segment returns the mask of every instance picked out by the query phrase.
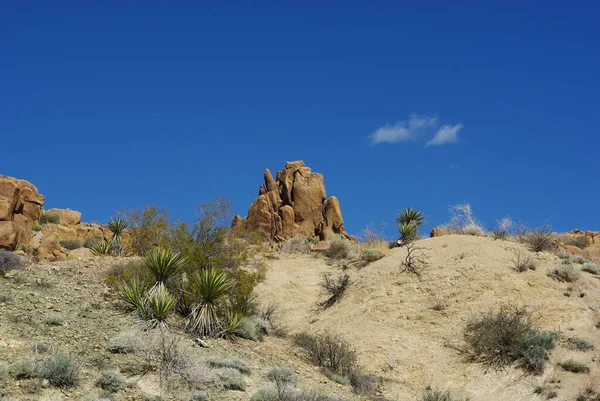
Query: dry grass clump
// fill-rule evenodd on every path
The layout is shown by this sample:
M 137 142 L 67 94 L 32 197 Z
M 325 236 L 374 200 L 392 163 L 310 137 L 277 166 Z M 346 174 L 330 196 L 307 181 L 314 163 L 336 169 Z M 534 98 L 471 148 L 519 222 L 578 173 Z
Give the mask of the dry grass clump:
M 530 255 L 525 254 L 519 251 L 517 251 L 514 256 L 512 260 L 514 270 L 518 272 L 524 272 L 530 270 L 536 270 L 537 266 L 533 260 Z
M 564 361 L 559 364 L 563 369 L 563 370 L 574 373 L 589 373 L 590 369 L 584 364 L 573 360 L 571 359 L 567 359 L 569 360 Z
M 310 249 L 309 245 L 305 240 L 298 238 L 293 238 L 289 240 L 282 243 L 281 247 L 281 251 L 285 253 L 309 253 Z
M 61 246 L 66 249 L 69 250 L 73 250 L 78 249 L 83 247 L 83 243 L 82 241 L 78 239 L 73 239 L 75 240 L 65 240 L 61 241 Z
M 59 224 L 60 222 L 60 217 L 59 215 L 50 213 L 51 214 L 45 213 L 40 216 L 39 223 L 42 225 L 49 224 Z
M 537 375 L 542 373 L 548 360 L 548 352 L 556 346 L 556 334 L 539 330 L 534 327 L 532 314 L 523 307 L 515 307 L 503 306 L 499 311 L 486 314 L 469 322 L 464 331 L 464 339 L 468 346 L 466 351 L 472 360 L 483 363 L 487 368 L 500 369 L 517 362 L 526 370 Z
M 549 225 L 546 225 L 535 229 L 528 233 L 522 234 L 522 240 L 527 244 L 528 244 L 532 251 L 536 252 L 540 252 L 544 251 L 549 252 L 553 251 L 556 247 L 556 238 L 554 233 Z
M 124 354 L 133 354 L 141 350 L 144 346 L 144 342 L 142 338 L 142 333 L 136 330 L 130 330 L 118 334 L 110 339 L 108 347 L 109 351 L 113 353 Z
M 38 373 L 38 366 L 33 359 L 23 359 L 13 362 L 3 369 L 10 377 L 16 380 L 31 379 L 37 377 Z
M 326 332 L 325 333 L 309 334 L 304 332 L 296 335 L 294 341 L 302 350 L 306 358 L 311 362 L 317 366 L 329 369 L 332 372 L 344 375 L 348 375 L 356 369 L 357 365 L 357 356 L 356 352 L 350 345 L 350 344 L 339 335 Z
M 594 349 L 594 347 L 593 343 L 589 340 L 584 338 L 578 337 L 574 337 L 570 339 L 569 340 L 569 344 L 571 348 L 580 351 L 589 351 Z
M 455 233 L 479 236 L 485 235 L 485 231 L 482 224 L 474 217 L 471 206 L 470 204 L 466 203 L 464 204 L 458 204 L 450 207 L 451 220 L 444 226 L 448 229 Z
M 17 255 L 11 252 L 4 249 L 0 249 L 0 276 L 3 277 L 7 274 L 6 273 L 12 270 L 22 269 L 23 265 L 22 259 Z
M 444 391 L 434 390 L 429 390 L 422 396 L 422 401 L 461 401 L 460 399 L 454 398 L 451 392 L 447 391 L 443 392 Z M 464 401 L 468 401 L 468 398 L 467 400 Z
M 324 254 L 331 259 L 346 259 L 350 257 L 351 251 L 350 243 L 346 240 L 338 239 L 331 240 L 329 249 Z
M 234 369 L 238 371 L 243 374 L 250 374 L 251 370 L 248 366 L 243 360 L 235 358 L 211 358 L 206 361 L 208 365 L 213 368 L 218 368 L 216 369 L 223 368 Z
M 597 263 L 592 261 L 588 261 L 584 262 L 581 268 L 582 271 L 588 272 L 595 275 L 600 275 L 600 264 Z
M 232 368 L 221 368 L 216 370 L 216 373 L 223 387 L 228 390 L 232 390 L 245 391 L 246 387 L 246 382 L 244 377 L 240 371 L 236 369 Z
M 39 373 L 39 377 L 48 381 L 53 387 L 73 387 L 77 382 L 80 369 L 80 366 L 71 356 L 63 354 L 56 354 L 43 361 L 40 367 Z
M 318 307 L 325 309 L 330 307 L 334 305 L 343 295 L 351 283 L 349 275 L 344 272 L 336 277 L 332 277 L 329 273 L 324 275 L 320 285 L 322 289 L 322 294 L 328 297 L 323 301 L 318 302 Z
M 581 270 L 569 263 L 561 263 L 554 268 L 549 274 L 549 276 L 559 281 L 564 282 L 574 282 L 578 280 L 581 276 Z
M 590 239 L 585 236 L 573 236 L 566 234 L 564 234 L 557 237 L 557 242 L 562 244 L 567 245 L 575 246 L 583 250 L 583 249 L 587 248 L 590 244 Z

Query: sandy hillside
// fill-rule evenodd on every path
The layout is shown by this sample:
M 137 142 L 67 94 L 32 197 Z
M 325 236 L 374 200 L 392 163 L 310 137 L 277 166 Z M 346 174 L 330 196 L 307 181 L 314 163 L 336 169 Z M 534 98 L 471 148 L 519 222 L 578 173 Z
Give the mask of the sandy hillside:
M 420 280 L 414 275 L 399 272 L 406 253 L 405 247 L 389 250 L 388 256 L 361 269 L 351 268 L 347 270 L 353 281 L 343 298 L 330 309 L 317 313 L 314 308 L 320 293 L 319 281 L 324 273 L 340 272 L 341 268 L 313 255 L 282 256 L 272 261 L 266 281 L 257 288 L 263 302 L 272 302 L 280 306 L 285 323 L 291 331 L 330 331 L 344 335 L 360 353 L 360 361 L 366 370 L 385 378 L 383 395 L 403 399 L 417 399 L 427 386 L 451 390 L 457 395 L 467 396 L 474 400 L 537 400 L 546 398 L 532 393 L 538 385 L 557 391 L 559 400 L 570 400 L 599 373 L 595 352 L 572 351 L 565 342 L 572 336 L 588 338 L 600 346 L 600 331 L 595 326 L 595 310 L 599 308 L 600 283 L 597 277 L 585 272 L 577 283 L 562 283 L 548 277 L 548 272 L 561 261 L 557 256 L 547 253 L 532 254 L 524 245 L 487 238 L 452 235 L 417 241 L 428 261 Z M 515 367 L 501 372 L 484 372 L 479 365 L 466 362 L 455 348 L 462 345 L 462 331 L 469 318 L 509 303 L 524 304 L 537 312 L 539 327 L 560 332 L 561 343 L 551 354 L 551 363 L 542 376 L 527 375 Z M 520 273 L 513 270 L 511 261 L 519 251 L 532 256 L 537 264 L 537 270 Z M 577 375 L 563 371 L 557 364 L 568 358 L 587 363 L 591 370 L 590 374 Z M 446 307 L 443 311 L 434 310 L 433 306 L 440 303 Z

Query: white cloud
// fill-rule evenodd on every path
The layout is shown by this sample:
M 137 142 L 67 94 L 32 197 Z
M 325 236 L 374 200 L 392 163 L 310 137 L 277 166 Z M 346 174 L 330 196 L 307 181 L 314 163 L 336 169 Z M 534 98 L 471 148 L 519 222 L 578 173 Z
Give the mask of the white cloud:
M 408 121 L 401 121 L 392 126 L 388 125 L 381 127 L 369 136 L 371 137 L 372 144 L 387 143 L 393 143 L 404 142 L 414 140 L 434 129 L 438 126 L 438 122 L 437 117 L 420 117 L 415 114 L 411 114 Z
M 431 140 L 427 142 L 425 146 L 437 146 L 447 144 L 454 143 L 458 141 L 458 132 L 463 128 L 463 124 L 457 124 L 453 126 L 447 125 L 441 126 L 437 132 Z

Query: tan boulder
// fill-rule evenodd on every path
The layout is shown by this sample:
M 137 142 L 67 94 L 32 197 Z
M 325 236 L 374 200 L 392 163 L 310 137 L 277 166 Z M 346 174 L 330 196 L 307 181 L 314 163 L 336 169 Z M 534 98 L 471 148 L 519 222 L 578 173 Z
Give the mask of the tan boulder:
M 94 256 L 90 249 L 83 247 L 68 252 L 66 257 L 70 260 L 71 259 L 86 259 L 90 258 Z
M 451 234 L 452 232 L 451 230 L 445 227 L 441 226 L 437 226 L 433 228 L 430 233 L 430 237 L 437 237 Z
M 269 201 L 267 195 L 262 194 L 258 197 L 249 208 L 247 221 L 248 229 L 252 231 L 257 231 L 270 236 L 271 234 L 271 219 L 272 219 Z
M 285 238 L 289 238 L 293 237 L 295 230 L 295 215 L 294 210 L 290 205 L 286 205 L 280 208 L 282 223 L 282 228 L 281 235 Z
M 9 203 L 11 211 L 15 209 L 19 200 L 20 188 L 19 184 L 17 180 L 11 177 L 5 176 L 0 176 L 0 199 L 3 199 Z
M 32 237 L 31 227 L 34 222 L 26 216 L 21 214 L 15 214 L 13 219 L 14 223 L 18 226 L 22 233 L 21 238 L 19 243 L 29 243 Z
M 237 228 L 235 227 L 241 228 L 243 220 L 241 216 L 239 215 L 235 215 L 232 221 L 231 228 Z
M 41 216 L 42 212 L 41 205 L 31 202 L 24 202 L 22 208 L 21 213 L 26 216 L 33 221 L 38 222 Z
M 51 223 L 46 225 L 42 232 L 51 231 L 57 234 L 61 240 L 74 240 L 78 238 L 78 234 L 76 228 L 72 227 L 65 226 L 61 224 L 51 224 Z
M 47 230 L 42 233 L 44 234 L 39 247 L 37 250 L 37 258 L 41 260 L 57 260 L 57 256 L 61 256 L 61 248 L 60 239 L 57 233 L 49 230 Z
M 79 224 L 81 221 L 81 214 L 80 212 L 68 209 L 60 209 L 54 208 L 46 211 L 45 214 L 53 214 L 58 215 L 60 219 L 59 224 L 66 226 L 73 226 Z
M 12 221 L 2 221 L 0 224 L 0 248 L 11 250 L 14 250 L 18 243 L 22 243 L 23 237 L 22 231 L 16 223 Z
M 274 191 L 278 191 L 278 186 L 271 173 L 269 169 L 265 169 L 264 174 L 264 178 L 266 190 L 267 192 Z
M 12 206 L 8 200 L 4 199 L 0 199 L 0 221 L 11 221 L 13 218 L 14 210 Z
M 43 205 L 45 201 L 45 197 L 39 193 L 37 188 L 33 184 L 28 181 L 24 180 L 18 180 L 19 185 L 21 190 L 20 199 L 23 202 L 28 202 L 33 203 L 39 205 Z
M 293 184 L 292 193 L 295 216 L 295 220 L 299 227 L 299 234 L 307 236 L 314 236 L 317 232 L 318 227 L 320 227 L 323 217 L 322 206 L 326 198 L 326 194 L 322 175 L 318 173 L 311 173 L 309 169 L 302 168 L 295 173 Z

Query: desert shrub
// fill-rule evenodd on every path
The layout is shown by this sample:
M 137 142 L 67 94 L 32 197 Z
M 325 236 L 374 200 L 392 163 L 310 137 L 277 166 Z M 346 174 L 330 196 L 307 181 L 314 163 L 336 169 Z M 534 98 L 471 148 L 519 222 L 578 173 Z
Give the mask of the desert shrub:
M 361 250 L 360 259 L 366 263 L 368 264 L 383 258 L 385 255 L 385 253 L 376 249 L 366 248 L 365 248 Z
M 556 266 L 549 274 L 549 276 L 559 281 L 564 282 L 574 282 L 578 280 L 581 275 L 581 271 L 576 267 L 571 264 L 565 264 L 563 263 Z
M 14 299 L 14 295 L 10 293 L 6 294 L 4 294 L 0 295 L 0 303 L 6 303 L 10 302 Z
M 537 228 L 523 236 L 523 239 L 526 244 L 528 244 L 532 251 L 536 252 L 547 251 L 551 251 L 555 249 L 555 236 L 550 226 L 546 225 L 541 227 Z
M 285 253 L 310 253 L 310 248 L 307 242 L 299 238 L 293 238 L 289 240 L 282 243 L 281 247 L 281 251 Z
M 500 240 L 504 240 L 508 239 L 511 235 L 512 230 L 514 225 L 513 221 L 508 217 L 498 220 L 496 225 L 492 232 L 493 238 Z
M 584 257 L 583 256 L 574 254 L 570 256 L 569 261 L 572 263 L 578 264 L 582 264 L 583 265 L 588 260 Z
M 343 273 L 334 278 L 329 274 L 324 275 L 320 284 L 322 291 L 323 296 L 324 294 L 328 298 L 318 303 L 319 308 L 327 308 L 333 306 L 343 295 L 351 283 L 349 275 L 345 273 Z
M 152 275 L 139 260 L 134 260 L 124 263 L 112 266 L 106 273 L 105 280 L 105 284 L 110 288 L 116 291 L 121 283 L 131 283 L 134 279 L 140 282 L 149 283 L 153 281 L 153 277 Z
M 548 359 L 548 352 L 556 346 L 556 336 L 552 333 L 538 330 L 534 327 L 532 314 L 524 308 L 503 306 L 498 312 L 491 312 L 469 322 L 464 331 L 464 339 L 468 346 L 467 352 L 472 360 L 480 362 L 489 368 L 500 369 L 517 361 L 527 370 L 536 374 L 541 373 Z
M 89 248 L 93 255 L 98 256 L 102 256 L 111 255 L 115 254 L 115 245 L 112 241 L 108 241 L 103 238 L 95 243 L 91 248 Z
M 594 347 L 593 343 L 589 340 L 584 338 L 578 337 L 574 337 L 570 339 L 569 338 L 569 343 L 570 347 L 576 350 L 581 351 L 588 351 L 594 349 Z
M 485 233 L 484 229 L 480 226 L 476 224 L 468 224 L 462 228 L 462 233 L 465 234 L 475 236 L 481 236 L 485 235 Z
M 211 358 L 207 360 L 207 363 L 210 367 L 219 369 L 220 368 L 225 368 L 234 369 L 243 374 L 250 374 L 251 370 L 248 366 L 243 360 L 235 358 Z
M 343 401 L 336 397 L 332 397 L 327 395 L 323 395 L 315 392 L 309 391 L 299 391 L 301 392 L 296 392 L 286 395 L 286 401 Z
M 290 390 L 294 389 L 298 381 L 298 377 L 291 369 L 284 367 L 275 367 L 270 370 L 267 374 L 267 378 L 273 382 L 277 391 L 278 397 L 279 400 L 283 400 L 285 396 Z
M 225 274 L 215 269 L 202 270 L 204 271 L 195 272 L 191 279 L 191 287 L 194 300 L 196 305 L 186 321 L 186 330 L 197 333 L 204 336 L 213 336 L 217 334 L 222 330 L 223 326 L 222 320 L 219 316 L 220 301 L 227 295 L 232 285 L 231 282 Z
M 234 390 L 245 391 L 246 387 L 246 382 L 244 376 L 240 372 L 240 371 L 234 368 L 221 368 L 216 370 L 216 373 L 220 380 L 224 388 L 228 390 Z
M 330 247 L 325 253 L 326 256 L 332 259 L 345 259 L 349 258 L 350 254 L 350 246 L 347 240 L 339 239 L 335 239 L 330 242 Z
M 102 240 L 102 238 L 95 236 L 93 236 L 88 238 L 84 241 L 83 245 L 85 248 L 92 249 L 98 242 Z
M 350 383 L 356 393 L 361 394 L 374 394 L 376 387 L 377 376 L 357 370 L 353 370 L 349 375 Z
M 600 275 L 600 264 L 592 261 L 587 261 L 582 265 L 581 270 L 597 275 Z
M 451 215 L 450 221 L 444 226 L 453 232 L 461 234 L 478 235 L 483 235 L 485 232 L 481 223 L 474 217 L 471 206 L 470 204 L 467 203 L 463 204 L 452 205 L 449 210 Z
M 563 369 L 563 370 L 574 373 L 589 373 L 589 368 L 584 364 L 570 359 L 565 361 L 564 361 L 559 364 Z
M 141 337 L 141 333 L 135 330 L 128 331 L 122 332 L 113 337 L 109 339 L 108 348 L 111 353 L 130 354 L 135 353 L 144 347 L 144 342 Z
M 21 269 L 23 265 L 22 259 L 17 255 L 11 252 L 4 249 L 0 249 L 0 276 L 5 276 L 7 272 L 12 270 Z
M 325 332 L 315 334 L 301 333 L 295 336 L 294 341 L 302 350 L 306 358 L 315 365 L 329 369 L 333 372 L 344 375 L 348 375 L 355 370 L 357 361 L 357 355 L 348 342 L 338 335 Z
M 241 320 L 240 325 L 236 332 L 236 334 L 240 337 L 255 341 L 261 341 L 265 335 L 268 335 L 271 330 L 271 326 L 269 321 L 259 316 L 252 316 L 250 317 L 246 317 Z
M 83 245 L 82 241 L 78 239 L 73 239 L 75 240 L 65 240 L 61 241 L 61 245 L 62 247 L 67 249 L 68 250 L 74 250 L 83 247 Z
M 169 215 L 167 211 L 156 206 L 145 205 L 142 209 L 131 209 L 119 212 L 129 227 L 127 242 L 129 251 L 134 254 L 143 256 L 152 249 L 156 247 L 165 248 L 168 246 L 168 240 L 170 236 L 170 229 L 171 225 Z
M 48 358 L 42 362 L 39 375 L 42 379 L 48 380 L 51 385 L 55 387 L 69 387 L 73 386 L 77 383 L 79 371 L 79 366 L 72 357 L 64 354 L 57 354 Z
M 422 398 L 422 401 L 461 401 L 458 399 L 453 397 L 453 395 L 448 391 L 443 392 L 438 390 L 430 390 L 424 394 Z
M 56 214 L 52 214 L 50 214 L 46 213 L 42 214 L 39 220 L 40 224 L 44 225 L 49 223 L 52 224 L 59 224 L 60 222 L 60 216 Z
M 43 320 L 46 325 L 51 326 L 61 326 L 63 323 L 63 317 L 58 314 L 49 314 L 45 316 Z
M 180 254 L 167 249 L 156 248 L 147 252 L 142 260 L 142 267 L 144 268 L 152 274 L 155 283 L 165 283 L 169 280 L 174 278 L 181 273 L 186 263 L 185 258 Z
M 106 391 L 110 393 L 116 393 L 122 388 L 125 383 L 124 377 L 118 373 L 114 371 L 102 371 L 99 378 L 96 381 L 95 385 Z
M 397 225 L 396 227 L 400 237 L 400 241 L 403 243 L 409 243 L 419 238 L 418 231 L 418 227 L 414 223 L 410 222 L 411 223 L 405 223 Z
M 254 393 L 250 399 L 250 401 L 280 401 L 281 399 L 277 390 L 277 389 L 270 387 L 260 388 L 256 393 Z
M 7 374 L 14 379 L 19 380 L 27 379 L 31 379 L 37 377 L 38 371 L 38 367 L 34 360 L 30 359 L 22 359 L 14 362 L 8 365 L 6 369 Z
M 574 236 L 576 237 L 566 234 L 562 235 L 560 235 L 557 239 L 558 242 L 567 245 L 575 246 L 581 249 L 584 249 L 590 245 L 590 241 L 588 237 L 584 236 Z
M 188 401 L 209 401 L 210 399 L 208 395 L 204 392 L 200 392 L 196 391 L 191 393 L 190 394 L 188 397 Z
M 514 270 L 518 272 L 524 272 L 530 270 L 536 270 L 536 265 L 531 256 L 523 253 L 519 251 L 517 251 L 514 256 L 512 260 Z
M 42 225 L 35 223 L 31 225 L 31 230 L 37 232 L 41 231 L 43 227 L 42 226 Z

